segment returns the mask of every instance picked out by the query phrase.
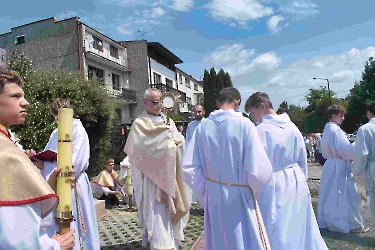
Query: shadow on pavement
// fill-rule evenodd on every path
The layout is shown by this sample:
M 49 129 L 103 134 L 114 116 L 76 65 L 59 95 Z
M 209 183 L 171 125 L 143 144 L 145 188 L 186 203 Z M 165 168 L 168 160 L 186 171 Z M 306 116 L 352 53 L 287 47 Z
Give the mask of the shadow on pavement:
M 336 239 L 338 240 L 345 241 L 349 243 L 355 243 L 362 246 L 367 247 L 375 247 L 375 239 L 372 237 L 364 237 L 360 234 L 350 234 L 352 233 L 345 234 L 347 233 L 334 232 L 327 229 L 322 229 L 321 227 L 320 231 L 322 236 L 326 238 Z
M 136 250 L 141 250 L 150 249 L 148 248 L 142 247 L 141 242 L 142 241 L 134 241 L 130 243 L 121 244 L 121 245 L 102 246 L 101 245 L 101 250 Z

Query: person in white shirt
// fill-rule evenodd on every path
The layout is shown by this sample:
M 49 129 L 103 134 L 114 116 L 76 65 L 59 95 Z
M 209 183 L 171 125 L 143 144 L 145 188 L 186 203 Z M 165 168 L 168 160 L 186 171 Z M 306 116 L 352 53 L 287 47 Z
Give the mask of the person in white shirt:
M 196 105 L 194 108 L 194 114 L 195 120 L 194 120 L 188 124 L 186 131 L 186 147 L 187 147 L 190 140 L 193 135 L 194 132 L 198 125 L 205 119 L 204 114 L 205 116 L 205 111 L 202 105 Z
M 278 115 L 273 109 L 272 104 L 267 94 L 258 92 L 250 96 L 245 105 L 245 111 L 250 113 L 253 119 L 259 122 L 257 129 L 264 147 L 271 162 L 273 169 L 272 179 L 259 194 L 258 201 L 272 249 L 289 250 L 313 250 L 328 249 L 320 233 L 311 202 L 311 198 L 308 186 L 306 181 L 307 177 L 307 162 L 305 144 L 301 133 L 286 113 Z
M 374 176 L 375 170 L 375 101 L 367 106 L 366 111 L 369 122 L 359 128 L 356 136 L 355 145 L 355 152 L 353 168 L 353 174 L 358 175 L 365 174 L 366 178 L 367 190 L 367 194 L 370 200 L 370 205 L 373 225 L 375 226 L 375 174 Z
M 324 166 L 321 178 L 318 200 L 318 224 L 320 228 L 326 228 L 330 230 L 345 233 L 362 233 L 367 232 L 369 228 L 364 227 L 362 199 L 361 200 L 352 172 L 350 163 L 354 158 L 354 152 L 355 148 L 353 144 L 349 141 L 344 132 L 339 125 L 343 122 L 346 111 L 344 107 L 337 105 L 332 105 L 327 110 L 329 121 L 325 126 L 321 141 L 322 152 L 324 157 L 327 159 Z

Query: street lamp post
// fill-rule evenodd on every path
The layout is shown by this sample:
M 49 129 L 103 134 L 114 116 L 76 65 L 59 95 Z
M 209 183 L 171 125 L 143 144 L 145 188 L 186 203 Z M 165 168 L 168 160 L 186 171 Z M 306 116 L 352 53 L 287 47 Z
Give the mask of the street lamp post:
M 330 88 L 329 83 L 329 79 L 323 78 L 317 78 L 315 77 L 312 79 L 317 80 L 315 79 L 326 80 L 327 81 L 328 87 L 329 96 L 330 106 L 332 105 L 331 101 Z

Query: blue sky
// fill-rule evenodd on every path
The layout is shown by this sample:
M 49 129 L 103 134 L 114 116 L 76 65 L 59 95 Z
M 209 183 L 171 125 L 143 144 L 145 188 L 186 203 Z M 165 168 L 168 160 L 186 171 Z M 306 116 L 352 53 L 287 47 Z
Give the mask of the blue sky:
M 40 0 L 36 1 L 17 1 L 17 7 L 10 1 L 1 4 L 3 12 L 0 18 L 0 33 L 9 32 L 12 27 L 54 16 L 60 20 L 64 18 L 64 10 L 68 17 L 78 16 L 84 23 L 115 40 L 121 41 L 143 39 L 153 42 L 160 42 L 185 62 L 177 66 L 199 80 L 203 77 L 204 70 L 214 67 L 218 70 L 222 68 L 230 73 L 234 87 L 239 88 L 243 101 L 256 91 L 261 91 L 269 94 L 275 107 L 285 100 L 290 104 L 306 106 L 305 96 L 310 88 L 317 88 L 321 85 L 326 86 L 326 81 L 311 79 L 314 77 L 329 78 L 331 89 L 336 92 L 338 97 L 346 97 L 356 80 L 360 80 L 366 62 L 370 56 L 375 56 L 375 21 L 372 11 L 375 7 L 375 1 L 361 0 L 313 0 L 205 0 L 123 0 L 61 1 L 53 2 Z

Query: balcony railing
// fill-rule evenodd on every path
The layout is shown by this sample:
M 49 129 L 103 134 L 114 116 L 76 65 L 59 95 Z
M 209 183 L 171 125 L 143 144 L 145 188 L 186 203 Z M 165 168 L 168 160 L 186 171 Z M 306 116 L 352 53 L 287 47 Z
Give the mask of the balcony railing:
M 113 87 L 112 91 L 111 91 L 117 99 L 122 100 L 129 102 L 135 103 L 136 101 L 136 91 L 131 89 L 123 88 Z
M 85 43 L 85 53 L 90 52 L 94 54 L 98 55 L 107 59 L 123 66 L 127 68 L 129 68 L 129 61 L 123 53 L 120 52 L 122 51 L 118 51 L 118 56 L 116 57 L 112 56 L 110 52 L 110 49 L 104 46 L 100 49 L 93 47 L 93 45 L 89 43 Z
M 158 84 L 151 84 L 150 87 L 152 88 L 156 88 L 162 91 L 163 92 L 169 92 L 176 96 L 180 95 L 180 98 L 179 98 L 181 102 L 186 102 L 186 93 L 180 91 L 174 88 L 161 83 L 156 83 Z

